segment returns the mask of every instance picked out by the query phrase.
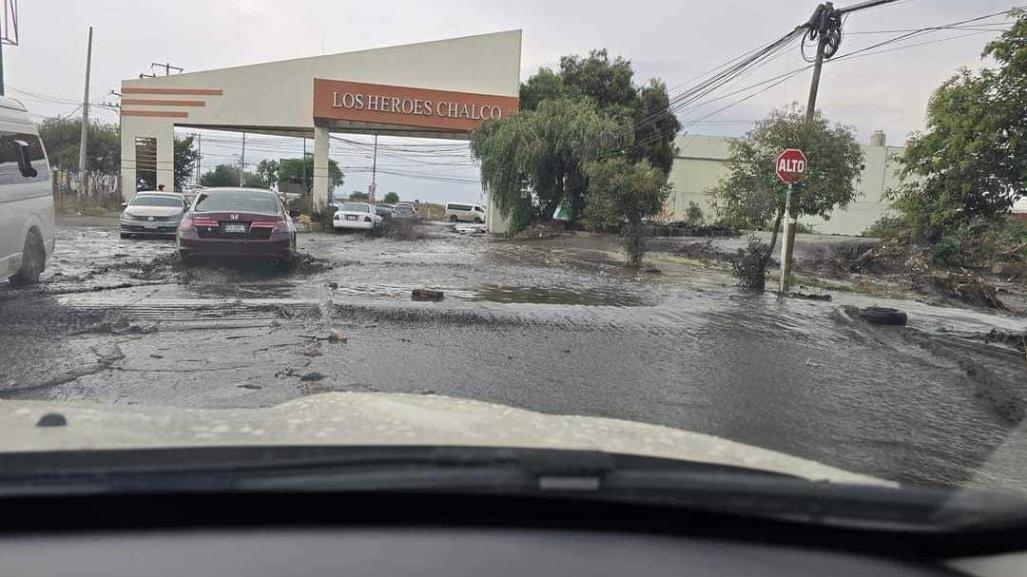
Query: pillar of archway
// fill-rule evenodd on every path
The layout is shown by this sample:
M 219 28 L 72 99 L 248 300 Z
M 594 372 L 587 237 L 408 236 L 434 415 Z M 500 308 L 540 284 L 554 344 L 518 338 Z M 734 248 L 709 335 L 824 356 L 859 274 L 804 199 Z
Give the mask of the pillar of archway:
M 329 144 L 330 132 L 327 127 L 315 126 L 314 131 L 314 153 L 312 189 L 313 207 L 315 211 L 320 212 L 328 205 L 329 200 L 328 195 L 330 187 L 329 168 Z

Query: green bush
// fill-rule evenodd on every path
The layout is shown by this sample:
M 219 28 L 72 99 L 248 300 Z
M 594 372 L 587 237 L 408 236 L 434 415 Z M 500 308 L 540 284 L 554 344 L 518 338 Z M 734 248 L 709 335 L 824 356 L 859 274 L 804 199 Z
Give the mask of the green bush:
M 538 217 L 537 212 L 533 206 L 530 197 L 526 196 L 522 196 L 511 208 L 509 220 L 509 234 L 514 235 L 535 223 Z
M 704 222 L 704 215 L 700 206 L 693 201 L 690 201 L 685 213 L 685 223 L 690 226 L 701 226 Z
M 761 292 L 765 289 L 766 275 L 766 267 L 770 257 L 771 247 L 754 235 L 750 237 L 748 247 L 738 251 L 736 258 L 732 262 L 732 273 L 738 280 L 737 285 L 743 289 Z

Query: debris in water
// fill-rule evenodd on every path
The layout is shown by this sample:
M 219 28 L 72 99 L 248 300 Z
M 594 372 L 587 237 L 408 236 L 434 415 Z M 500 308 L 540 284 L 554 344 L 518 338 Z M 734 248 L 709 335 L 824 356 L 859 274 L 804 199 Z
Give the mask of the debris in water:
M 337 329 L 331 329 L 327 338 L 329 342 L 345 344 L 348 343 L 348 339 L 341 330 Z
M 318 372 L 310 372 L 300 377 L 300 382 L 315 382 L 323 380 L 326 376 Z
M 443 291 L 428 289 L 414 289 L 412 292 L 412 299 L 415 301 L 423 301 L 438 302 L 444 300 L 444 295 Z
M 111 330 L 112 334 L 118 335 L 141 334 L 150 334 L 157 331 L 156 325 L 141 325 L 133 323 L 126 326 L 114 328 Z
M 163 359 L 164 357 L 163 355 L 155 354 L 149 354 L 150 358 L 159 359 Z
M 831 301 L 833 297 L 829 294 L 804 293 L 800 292 L 791 292 L 786 295 L 793 298 L 817 301 Z
M 62 427 L 67 425 L 67 420 L 61 413 L 47 413 L 40 418 L 35 427 Z
M 338 289 L 338 285 L 339 286 L 337 282 L 330 282 L 329 284 L 328 282 L 328 287 L 334 290 Z
M 643 269 L 643 272 L 650 274 L 662 274 L 662 270 L 659 269 L 655 267 L 650 267 Z
M 238 389 L 239 388 L 250 390 L 261 390 L 263 387 L 259 385 L 247 383 L 245 384 L 238 385 Z

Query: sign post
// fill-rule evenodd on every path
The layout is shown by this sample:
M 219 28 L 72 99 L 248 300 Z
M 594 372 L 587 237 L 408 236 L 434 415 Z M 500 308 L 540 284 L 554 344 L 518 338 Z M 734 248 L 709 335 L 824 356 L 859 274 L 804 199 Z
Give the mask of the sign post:
M 796 218 L 793 213 L 793 184 L 801 179 L 805 172 L 808 162 L 804 153 L 798 149 L 786 149 L 777 157 L 775 165 L 777 177 L 788 186 L 785 209 L 785 226 L 782 247 L 780 289 L 781 294 L 788 292 L 791 271 L 793 248 L 794 235 L 790 233 L 796 224 Z

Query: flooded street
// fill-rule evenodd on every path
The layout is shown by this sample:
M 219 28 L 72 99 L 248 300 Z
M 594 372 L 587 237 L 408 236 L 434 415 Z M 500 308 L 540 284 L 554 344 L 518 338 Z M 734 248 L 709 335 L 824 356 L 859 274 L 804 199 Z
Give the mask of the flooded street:
M 10 399 L 38 399 L 211 408 L 270 406 L 296 397 L 327 391 L 374 391 L 434 394 L 471 398 L 551 413 L 603 416 L 660 424 L 715 435 L 894 480 L 929 484 L 970 483 L 1011 488 L 1027 485 L 1027 445 L 1022 427 L 1027 404 L 1027 366 L 1021 353 L 977 338 L 993 329 L 1022 333 L 1027 326 L 1024 317 L 838 292 L 830 303 L 741 293 L 723 268 L 654 253 L 659 273 L 633 273 L 621 266 L 612 240 L 588 239 L 515 242 L 455 233 L 440 225 L 427 225 L 424 240 L 404 241 L 355 235 L 300 234 L 299 247 L 305 256 L 295 271 L 283 275 L 256 265 L 183 269 L 174 257 L 172 240 L 119 240 L 114 223 L 66 220 L 59 230 L 56 252 L 41 286 L 18 290 L 0 282 L 0 397 Z M 910 314 L 908 328 L 879 327 L 852 318 L 845 307 L 876 305 L 899 307 Z M 418 287 L 445 291 L 443 302 L 413 302 L 410 293 Z

